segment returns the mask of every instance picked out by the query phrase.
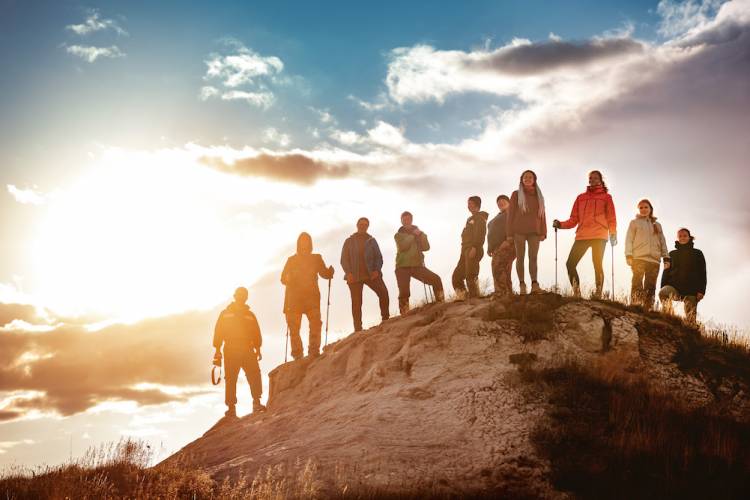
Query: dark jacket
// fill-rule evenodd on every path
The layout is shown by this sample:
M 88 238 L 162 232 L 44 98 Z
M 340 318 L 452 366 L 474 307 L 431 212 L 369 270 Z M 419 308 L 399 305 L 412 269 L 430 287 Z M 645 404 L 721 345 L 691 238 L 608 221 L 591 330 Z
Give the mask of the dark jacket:
M 355 278 L 359 276 L 359 267 L 360 263 L 358 250 L 357 237 L 357 232 L 346 239 L 342 248 L 341 257 L 340 261 L 345 274 L 352 274 Z M 368 234 L 365 241 L 364 256 L 368 275 L 374 271 L 381 271 L 383 264 L 383 257 L 376 240 Z
M 220 349 L 223 342 L 225 351 L 239 351 L 243 352 L 251 350 L 253 348 L 260 349 L 262 342 L 261 332 L 255 315 L 251 311 L 247 304 L 241 304 L 234 302 L 226 307 L 220 314 L 215 326 L 213 341 L 213 347 Z
M 694 248 L 693 241 L 683 245 L 675 241 L 675 250 L 671 251 L 669 255 L 671 260 L 671 267 L 663 272 L 661 286 L 671 286 L 675 288 L 681 296 L 693 296 L 699 293 L 705 294 L 707 282 L 706 264 L 703 253 L 699 250 Z
M 487 225 L 488 212 L 481 211 L 471 215 L 467 220 L 466 224 L 461 234 L 461 245 L 462 253 L 472 248 L 476 248 L 476 258 L 481 259 L 483 255 L 483 248 L 485 241 Z
M 397 248 L 395 263 L 395 268 L 406 267 L 420 267 L 424 266 L 424 257 L 423 252 L 430 249 L 429 242 L 427 236 L 423 231 L 418 236 L 414 234 L 414 230 L 418 230 L 417 226 L 412 226 L 409 228 L 402 226 L 394 236 Z
M 507 212 L 499 212 L 494 218 L 490 220 L 487 226 L 487 248 L 488 252 L 492 252 L 498 248 L 507 238 Z
M 332 274 L 320 254 L 310 254 L 298 253 L 289 257 L 282 272 L 281 281 L 286 287 L 284 305 L 284 313 L 301 312 L 314 308 L 320 308 L 320 292 L 318 286 L 318 276 L 325 279 L 330 279 Z
M 523 212 L 519 205 L 518 190 L 512 193 L 508 210 L 506 231 L 508 236 L 519 234 L 525 235 L 530 234 L 535 234 L 546 237 L 547 233 L 546 220 L 546 214 L 543 210 L 540 215 L 540 206 L 536 191 L 532 192 L 525 191 L 528 212 Z

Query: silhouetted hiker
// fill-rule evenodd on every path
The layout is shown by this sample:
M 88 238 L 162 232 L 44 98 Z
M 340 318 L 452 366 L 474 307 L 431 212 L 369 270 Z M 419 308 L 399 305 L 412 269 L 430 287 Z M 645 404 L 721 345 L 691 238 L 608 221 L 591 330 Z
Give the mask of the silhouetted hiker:
M 594 298 L 601 298 L 604 280 L 603 261 L 607 238 L 613 247 L 617 244 L 617 231 L 615 207 L 611 196 L 608 191 L 601 172 L 595 170 L 590 172 L 588 177 L 589 183 L 587 190 L 576 198 L 569 219 L 562 222 L 556 219 L 553 223 L 554 228 L 569 229 L 577 226 L 575 242 L 571 249 L 566 264 L 570 282 L 575 296 L 580 296 L 580 282 L 576 267 L 588 249 L 592 248 L 592 257 L 595 273 L 595 288 Z
M 653 213 L 653 206 L 649 200 L 645 199 L 638 202 L 638 213 L 629 225 L 625 242 L 625 253 L 627 264 L 632 268 L 631 295 L 631 304 L 642 304 L 646 310 L 652 309 L 654 304 L 656 285 L 661 261 L 663 260 L 665 270 L 669 268 L 670 262 L 666 240 L 660 223 L 656 222 L 656 218 Z
M 662 276 L 661 285 L 659 296 L 665 311 L 672 313 L 672 301 L 683 301 L 685 308 L 686 319 L 693 324 L 697 324 L 697 304 L 704 298 L 707 282 L 706 263 L 703 253 L 694 247 L 694 238 L 688 229 L 682 228 L 677 233 L 678 241 L 675 242 L 675 249 L 669 253 L 671 264 L 670 268 L 665 270 Z
M 389 319 L 389 294 L 382 277 L 383 258 L 376 240 L 366 232 L 369 227 L 369 220 L 362 216 L 357 222 L 357 231 L 345 240 L 341 254 L 341 264 L 345 274 L 345 279 L 350 289 L 352 314 L 355 332 L 362 330 L 362 308 L 363 288 L 365 284 L 378 295 L 381 317 L 383 321 Z
M 402 315 L 409 311 L 410 281 L 412 277 L 434 288 L 436 302 L 444 302 L 444 292 L 441 278 L 425 266 L 423 252 L 429 250 L 430 246 L 426 234 L 413 224 L 413 217 L 410 212 L 406 211 L 401 214 L 401 226 L 394 236 L 397 248 L 395 263 L 395 271 L 399 292 L 399 310 Z
M 465 300 L 468 286 L 468 297 L 476 297 L 480 296 L 478 280 L 480 261 L 483 256 L 483 248 L 485 240 L 488 212 L 480 211 L 482 199 L 478 196 L 470 196 L 467 201 L 467 208 L 471 213 L 461 234 L 461 255 L 452 276 L 452 284 L 456 294 L 457 300 Z
M 286 286 L 283 312 L 284 312 L 289 330 L 292 356 L 295 360 L 303 358 L 303 348 L 300 333 L 301 323 L 303 314 L 307 317 L 309 328 L 308 355 L 314 357 L 320 355 L 321 329 L 322 325 L 320 309 L 320 293 L 318 285 L 318 276 L 325 279 L 331 279 L 335 273 L 332 265 L 327 268 L 321 255 L 312 253 L 313 245 L 311 236 L 307 232 L 302 232 L 297 239 L 297 252 L 288 258 L 281 275 L 281 283 Z
M 539 293 L 543 292 L 538 283 L 538 270 L 537 259 L 540 242 L 546 239 L 547 233 L 544 197 L 537 183 L 537 176 L 532 170 L 526 170 L 521 174 L 518 190 L 513 192 L 509 204 L 507 220 L 507 236 L 514 244 L 517 258 L 516 269 L 519 280 L 519 292 L 522 296 L 527 293 L 525 281 L 524 261 L 526 246 L 528 246 L 529 258 L 529 271 L 531 279 L 531 293 Z
M 234 301 L 221 312 L 214 329 L 213 345 L 216 349 L 215 358 L 221 358 L 222 343 L 224 347 L 225 381 L 225 402 L 228 408 L 225 415 L 229 417 L 237 416 L 235 406 L 237 402 L 236 387 L 240 369 L 244 371 L 250 388 L 253 400 L 253 412 L 264 411 L 266 407 L 261 404 L 262 388 L 261 374 L 258 362 L 262 358 L 261 351 L 262 339 L 260 329 L 256 317 L 251 311 L 246 302 L 248 298 L 248 289 L 239 286 L 234 293 Z
M 513 241 L 507 237 L 507 216 L 510 203 L 508 196 L 504 195 L 499 195 L 496 200 L 499 212 L 495 217 L 488 222 L 487 229 L 487 241 L 488 255 L 492 258 L 491 263 L 495 294 L 500 297 L 508 296 L 512 294 L 512 281 L 511 277 L 512 267 L 512 263 L 516 256 L 515 246 Z

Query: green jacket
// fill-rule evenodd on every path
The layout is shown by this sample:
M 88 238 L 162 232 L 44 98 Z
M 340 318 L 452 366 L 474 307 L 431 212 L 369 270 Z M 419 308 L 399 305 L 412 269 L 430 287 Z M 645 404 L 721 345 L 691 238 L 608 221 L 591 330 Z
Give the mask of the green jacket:
M 402 226 L 394 236 L 397 248 L 396 261 L 395 268 L 406 267 L 424 267 L 424 257 L 423 252 L 429 250 L 430 246 L 426 235 L 423 231 L 418 237 L 413 234 L 413 230 L 418 228 L 414 225 L 411 230 Z

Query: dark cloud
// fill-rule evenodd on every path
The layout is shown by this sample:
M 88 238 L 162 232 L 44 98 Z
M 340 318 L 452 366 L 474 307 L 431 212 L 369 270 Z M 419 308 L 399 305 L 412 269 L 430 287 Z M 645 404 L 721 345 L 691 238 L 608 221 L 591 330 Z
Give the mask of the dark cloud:
M 644 48 L 642 44 L 630 38 L 610 38 L 606 39 L 597 39 L 580 42 L 553 41 L 506 47 L 497 50 L 480 60 L 471 60 L 464 63 L 469 69 L 491 70 L 512 75 L 530 75 L 566 67 L 585 65 L 595 61 L 641 52 Z
M 0 327 L 6 325 L 14 320 L 22 320 L 32 324 L 39 319 L 37 316 L 36 311 L 34 306 L 25 304 L 12 304 L 0 303 Z
M 343 178 L 350 174 L 350 168 L 346 165 L 332 165 L 315 160 L 303 154 L 293 154 L 277 155 L 261 154 L 257 156 L 239 159 L 229 165 L 219 158 L 205 157 L 200 160 L 205 164 L 221 171 L 243 176 L 257 176 L 277 180 L 307 185 L 312 184 L 320 178 Z
M 22 416 L 23 413 L 19 411 L 9 411 L 3 410 L 1 411 L 0 412 L 0 422 L 12 420 L 16 419 Z

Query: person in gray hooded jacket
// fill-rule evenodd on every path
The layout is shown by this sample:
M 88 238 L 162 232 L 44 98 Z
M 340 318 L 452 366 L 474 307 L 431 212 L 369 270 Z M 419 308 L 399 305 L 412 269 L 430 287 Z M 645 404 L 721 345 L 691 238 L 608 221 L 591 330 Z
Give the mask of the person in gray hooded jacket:
M 645 199 L 638 202 L 639 213 L 630 223 L 626 236 L 625 249 L 626 260 L 632 270 L 631 293 L 631 303 L 643 305 L 648 311 L 654 306 L 656 284 L 660 268 L 660 264 L 663 260 L 665 269 L 669 268 L 670 262 L 666 240 L 660 223 L 656 222 L 656 218 L 653 213 L 653 206 L 649 200 Z

